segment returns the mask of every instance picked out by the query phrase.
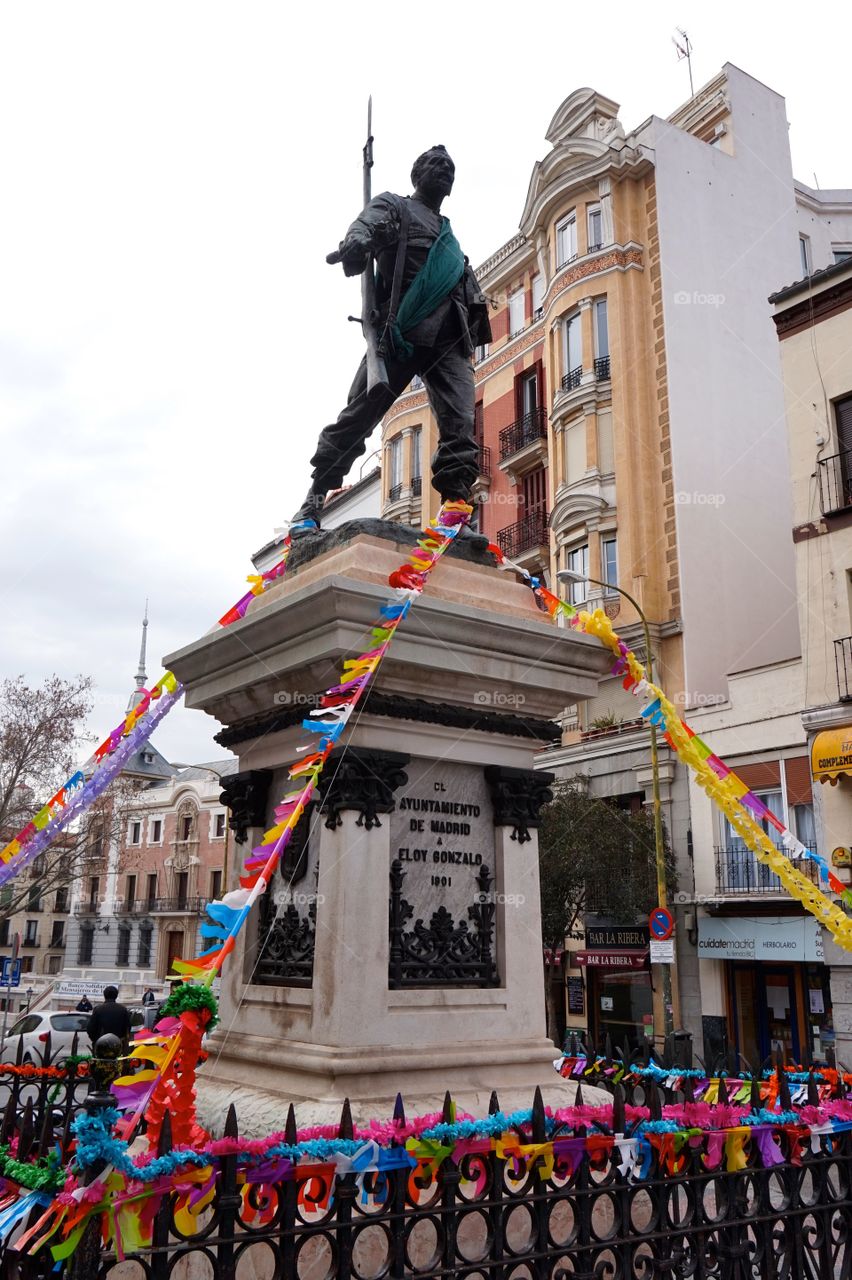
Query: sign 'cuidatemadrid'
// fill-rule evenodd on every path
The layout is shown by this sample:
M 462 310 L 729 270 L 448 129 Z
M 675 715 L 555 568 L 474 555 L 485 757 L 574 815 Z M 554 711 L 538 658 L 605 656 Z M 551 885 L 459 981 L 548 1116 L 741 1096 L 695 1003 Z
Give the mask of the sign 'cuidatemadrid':
M 823 961 L 822 931 L 818 921 L 810 917 L 700 917 L 697 953 L 700 958 L 769 961 Z

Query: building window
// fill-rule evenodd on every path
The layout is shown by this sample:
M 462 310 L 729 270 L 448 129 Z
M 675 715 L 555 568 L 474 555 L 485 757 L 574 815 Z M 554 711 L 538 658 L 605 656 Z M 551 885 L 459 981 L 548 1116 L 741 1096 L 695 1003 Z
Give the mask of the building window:
M 524 505 L 523 515 L 531 515 L 537 510 L 546 510 L 547 496 L 547 472 L 545 467 L 539 467 L 525 475 L 522 480 L 523 505 Z
M 143 924 L 140 928 L 137 955 L 137 965 L 140 969 L 150 967 L 152 943 L 152 927 L 147 924 Z
M 835 264 L 852 259 L 852 248 L 845 248 L 833 247 L 833 259 Z
M 137 846 L 141 844 L 142 830 L 142 822 L 139 820 L 132 820 L 129 825 L 129 843 L 133 846 Z
M 150 836 L 150 844 L 160 844 L 162 841 L 162 828 L 163 824 L 161 819 L 154 819 L 151 821 Z
M 190 840 L 193 834 L 194 816 L 192 813 L 181 815 L 180 820 L 180 840 L 185 842 Z
M 602 247 L 603 243 L 602 214 L 600 204 L 588 207 L 587 213 L 588 225 L 588 251 L 592 252 Z
M 561 268 L 572 261 L 577 255 L 576 214 L 573 212 L 558 225 L 556 230 L 557 268 Z
M 25 956 L 21 958 L 22 970 L 23 973 L 32 973 L 34 970 L 34 956 Z
M 77 959 L 79 964 L 90 964 L 92 959 L 93 949 L 94 928 L 90 925 L 84 925 L 81 929 L 80 934 Z
M 214 821 L 214 838 L 224 838 L 226 827 L 226 813 L 216 813 Z
M 520 402 L 519 407 L 521 415 L 525 419 L 535 414 L 538 407 L 538 372 L 534 370 L 520 376 Z
M 125 901 L 128 908 L 132 908 L 136 897 L 136 888 L 137 878 L 135 874 L 126 876 L 126 886 Z
M 37 945 L 37 932 L 38 922 L 34 920 L 27 920 L 25 923 L 25 930 L 23 946 L 33 947 Z
M 37 885 L 32 885 L 29 889 L 26 910 L 32 912 L 40 912 L 42 908 L 40 893 Z
M 521 288 L 509 295 L 509 334 L 511 338 L 523 330 L 525 323 L 525 290 Z
M 0 946 L 4 947 L 9 945 L 10 920 L 7 918 L 0 922 Z
M 55 920 L 52 924 L 52 930 L 49 944 L 51 948 L 62 947 L 65 945 L 64 938 L 64 922 Z
M 545 283 L 543 274 L 539 273 L 532 279 L 532 301 L 533 319 L 538 320 L 543 314 L 543 306 L 545 290 Z
M 588 585 L 587 578 L 589 570 L 589 551 L 588 544 L 584 544 L 569 551 L 567 557 L 567 568 L 573 573 L 579 574 L 583 581 L 572 581 L 568 583 L 568 602 L 575 607 L 584 603 L 588 597 Z
M 484 439 L 484 402 L 480 400 L 475 402 L 474 415 L 474 437 L 477 443 L 481 445 Z
M 222 879 L 223 873 L 222 869 L 216 869 L 211 872 L 210 883 L 210 894 L 211 900 L 217 900 L 221 897 L 222 887 Z
M 58 913 L 66 912 L 68 909 L 68 891 L 67 887 L 62 887 L 56 890 L 55 911 Z
M 412 429 L 411 440 L 410 473 L 413 482 L 421 478 L 422 472 L 421 452 L 422 448 L 422 430 L 419 426 Z
M 801 233 L 799 237 L 800 255 L 800 263 L 803 276 L 810 276 L 812 268 L 811 265 L 812 260 L 811 255 L 811 250 L 810 237 Z
M 150 910 L 157 899 L 157 876 L 155 872 L 147 875 L 146 902 Z
M 594 310 L 596 354 L 597 358 L 609 358 L 607 299 L 603 298 L 596 301 Z
M 188 885 L 189 877 L 188 872 L 178 872 L 175 877 L 175 881 L 177 904 L 179 908 L 186 907 L 188 900 Z
M 794 819 L 795 833 L 800 842 L 813 851 L 816 851 L 817 843 L 813 803 L 795 804 L 792 809 Z
M 606 537 L 601 540 L 601 579 L 609 586 L 615 587 L 618 581 L 617 560 L 617 541 L 615 537 Z M 607 594 L 614 594 L 613 591 Z
M 47 957 L 46 968 L 46 972 L 50 975 L 56 975 L 61 972 L 63 964 L 63 957 L 59 955 L 51 955 Z
M 99 895 L 99 876 L 90 877 L 89 888 L 89 907 L 93 908 L 97 907 Z
M 565 375 L 569 376 L 582 368 L 582 350 L 580 314 L 577 312 L 567 317 L 563 320 L 564 364 Z
M 389 442 L 389 466 L 388 470 L 389 480 L 389 491 L 388 496 L 390 501 L 394 501 L 400 496 L 402 488 L 402 435 L 397 435 Z
M 89 855 L 93 858 L 101 858 L 103 850 L 103 824 L 99 822 L 94 822 L 89 830 L 88 839 Z
M 119 926 L 118 935 L 118 941 L 116 953 L 116 965 L 119 967 L 126 967 L 129 962 L 131 939 L 131 926 L 123 924 Z
M 477 345 L 474 352 L 474 361 L 478 364 L 488 357 L 490 344 L 486 343 Z

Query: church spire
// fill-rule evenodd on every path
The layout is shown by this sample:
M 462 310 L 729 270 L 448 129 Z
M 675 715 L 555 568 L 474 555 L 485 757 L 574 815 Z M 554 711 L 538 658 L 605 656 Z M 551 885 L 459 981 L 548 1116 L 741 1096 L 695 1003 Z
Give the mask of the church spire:
M 127 710 L 129 711 L 136 707 L 142 700 L 142 690 L 144 690 L 147 678 L 146 665 L 147 632 L 148 624 L 148 601 L 146 597 L 144 617 L 142 624 L 142 635 L 139 658 L 139 666 L 135 677 L 136 689 L 130 698 Z

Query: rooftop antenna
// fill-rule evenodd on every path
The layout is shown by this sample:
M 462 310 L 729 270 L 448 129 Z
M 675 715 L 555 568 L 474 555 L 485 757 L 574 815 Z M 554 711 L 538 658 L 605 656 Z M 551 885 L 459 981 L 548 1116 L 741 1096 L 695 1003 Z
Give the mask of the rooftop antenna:
M 688 66 L 690 86 L 690 97 L 694 97 L 693 74 L 692 76 L 691 57 L 692 48 L 689 38 L 684 30 L 677 28 L 678 35 L 671 37 L 677 52 L 679 62 L 686 58 Z

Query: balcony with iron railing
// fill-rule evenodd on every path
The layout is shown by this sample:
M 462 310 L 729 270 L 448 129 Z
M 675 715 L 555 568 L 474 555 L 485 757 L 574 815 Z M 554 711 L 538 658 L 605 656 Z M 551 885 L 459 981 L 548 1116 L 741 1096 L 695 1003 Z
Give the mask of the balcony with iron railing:
M 527 446 L 541 440 L 545 440 L 547 432 L 544 407 L 537 407 L 501 431 L 499 435 L 500 457 L 501 462 Z
M 852 508 L 852 450 L 845 450 L 834 455 L 818 460 L 817 467 L 821 511 L 823 515 L 837 514 Z
M 74 907 L 74 915 L 78 916 L 97 915 L 100 904 L 98 900 L 90 900 L 76 903 Z
M 716 893 L 720 896 L 744 896 L 785 895 L 787 891 L 779 878 L 745 846 L 715 846 L 716 880 Z M 804 858 L 796 862 L 796 869 L 813 883 L 818 883 L 818 871 L 815 863 Z
M 852 637 L 845 637 L 834 641 L 838 697 L 839 701 L 852 701 Z
M 200 897 L 177 896 L 166 898 L 159 898 L 153 901 L 153 905 L 149 907 L 151 914 L 166 914 L 203 915 L 205 907 L 205 899 Z
M 422 477 L 418 475 L 411 478 L 411 492 L 412 496 L 420 496 L 422 492 Z
M 578 366 L 571 370 L 564 375 L 561 381 L 561 387 L 562 391 L 567 391 L 575 389 L 581 385 L 583 370 L 582 366 Z
M 610 376 L 610 356 L 595 357 L 594 364 L 594 371 L 595 379 L 599 381 L 609 380 Z
M 492 474 L 491 448 L 483 445 L 478 445 L 478 474 L 485 478 L 490 478 Z
M 388 493 L 388 501 L 392 503 L 396 501 L 401 497 L 403 489 L 402 483 L 400 483 L 390 487 Z
M 549 537 L 548 532 L 548 513 L 543 503 L 534 507 L 519 521 L 497 532 L 497 542 L 504 555 L 511 559 L 516 558 L 531 550 L 547 546 Z

